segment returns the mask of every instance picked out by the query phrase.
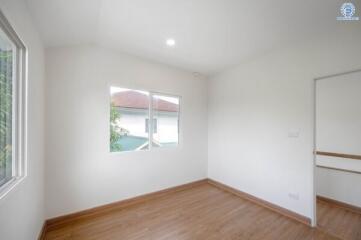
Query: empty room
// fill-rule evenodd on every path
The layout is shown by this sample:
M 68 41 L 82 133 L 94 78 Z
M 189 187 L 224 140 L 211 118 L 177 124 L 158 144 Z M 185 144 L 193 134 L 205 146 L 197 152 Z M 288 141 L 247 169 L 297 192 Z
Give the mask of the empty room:
M 0 240 L 322 240 L 361 240 L 361 0 L 272 0 L 251 1 L 239 0 L 0 0 Z

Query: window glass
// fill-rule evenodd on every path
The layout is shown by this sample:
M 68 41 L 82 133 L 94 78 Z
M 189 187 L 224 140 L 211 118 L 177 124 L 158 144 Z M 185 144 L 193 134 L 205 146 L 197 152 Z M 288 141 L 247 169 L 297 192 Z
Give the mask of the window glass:
M 153 133 L 157 133 L 157 120 L 155 117 L 153 120 Z M 145 122 L 145 127 L 147 134 L 149 131 L 149 127 L 150 125 L 148 117 Z
M 12 105 L 13 97 L 13 66 L 15 49 L 13 45 L 2 30 L 0 28 L 0 186 L 2 185 L 11 179 L 13 175 L 12 173 L 13 159 L 12 160 L 13 152 L 13 145 L 12 140 L 13 132 L 13 128 L 12 124 L 13 120 L 13 110 L 12 112 L 13 104 Z
M 149 113 L 150 97 L 149 92 L 127 89 L 123 88 L 111 87 L 110 125 L 110 152 L 130 151 L 145 150 L 149 148 L 149 132 L 147 127 L 144 128 L 145 122 L 149 124 L 146 119 L 149 119 Z
M 154 94 L 152 97 L 152 110 L 153 122 L 157 124 L 155 124 L 154 131 L 152 137 L 153 147 L 177 146 L 178 142 L 179 122 L 179 98 L 162 95 L 158 94 Z

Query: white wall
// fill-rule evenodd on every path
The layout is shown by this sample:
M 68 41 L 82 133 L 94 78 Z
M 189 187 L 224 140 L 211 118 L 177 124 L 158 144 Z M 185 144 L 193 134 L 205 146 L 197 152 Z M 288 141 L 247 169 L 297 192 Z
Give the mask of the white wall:
M 335 171 L 321 168 L 317 168 L 316 171 L 317 194 L 325 197 L 346 203 L 356 206 L 361 207 L 361 187 L 359 187 L 361 183 L 361 176 L 358 174 L 351 173 L 339 171 Z
M 84 46 L 65 47 L 48 49 L 46 53 L 47 71 L 47 129 L 46 204 L 46 216 L 49 218 L 128 198 L 142 194 L 205 178 L 207 174 L 207 88 L 205 79 L 195 79 L 192 74 L 171 68 L 167 66 L 148 62 L 137 58 L 121 54 L 90 45 Z M 108 142 L 109 127 L 108 123 L 109 115 L 109 89 L 110 85 L 135 89 L 143 89 L 182 96 L 182 106 L 180 124 L 181 131 L 179 148 L 155 149 L 151 151 L 145 151 L 109 154 Z
M 28 176 L 0 201 L 0 227 L 1 239 L 8 240 L 22 240 L 37 239 L 44 220 L 44 176 L 43 172 L 44 168 L 44 79 L 44 57 L 42 44 L 38 37 L 38 35 L 32 24 L 27 8 L 24 2 L 20 0 L 0 0 L 0 8 L 6 16 L 15 30 L 26 45 L 28 52 L 28 149 L 27 170 Z
M 361 67 L 361 58 L 360 31 L 344 29 L 333 35 L 311 39 L 307 42 L 297 43 L 274 51 L 224 72 L 211 79 L 209 87 L 209 93 L 208 154 L 209 158 L 208 173 L 209 177 L 310 218 L 314 217 L 313 200 L 314 189 L 313 184 L 313 78 L 354 69 Z M 299 132 L 298 138 L 288 136 Z
M 317 150 L 320 151 L 360 155 L 361 155 L 361 76 L 361 72 L 354 73 L 328 78 L 317 81 L 316 96 L 316 136 Z M 317 168 L 317 194 L 326 197 L 361 207 L 361 188 L 351 187 L 361 185 L 361 174 L 350 173 Z M 361 161 L 349 159 L 324 156 L 317 156 L 317 164 L 322 166 L 338 168 L 361 172 Z

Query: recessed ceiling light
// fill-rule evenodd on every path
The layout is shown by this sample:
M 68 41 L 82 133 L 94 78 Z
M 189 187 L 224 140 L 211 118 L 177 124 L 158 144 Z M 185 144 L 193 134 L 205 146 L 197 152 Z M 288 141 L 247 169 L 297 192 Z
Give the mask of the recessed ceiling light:
M 166 44 L 171 47 L 173 47 L 175 44 L 175 40 L 171 38 L 166 40 Z

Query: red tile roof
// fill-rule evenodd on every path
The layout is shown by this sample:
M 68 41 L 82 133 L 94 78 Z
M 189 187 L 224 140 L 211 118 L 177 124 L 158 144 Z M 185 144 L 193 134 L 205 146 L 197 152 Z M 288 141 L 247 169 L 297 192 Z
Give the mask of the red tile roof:
M 121 91 L 123 92 L 114 93 L 111 98 L 112 98 L 112 103 L 117 107 L 129 108 L 144 109 L 148 109 L 149 105 L 149 96 L 135 91 Z M 162 99 L 156 99 L 158 100 L 153 102 L 153 107 L 154 109 L 159 111 L 176 112 L 178 111 L 178 105 L 174 103 L 166 101 Z

